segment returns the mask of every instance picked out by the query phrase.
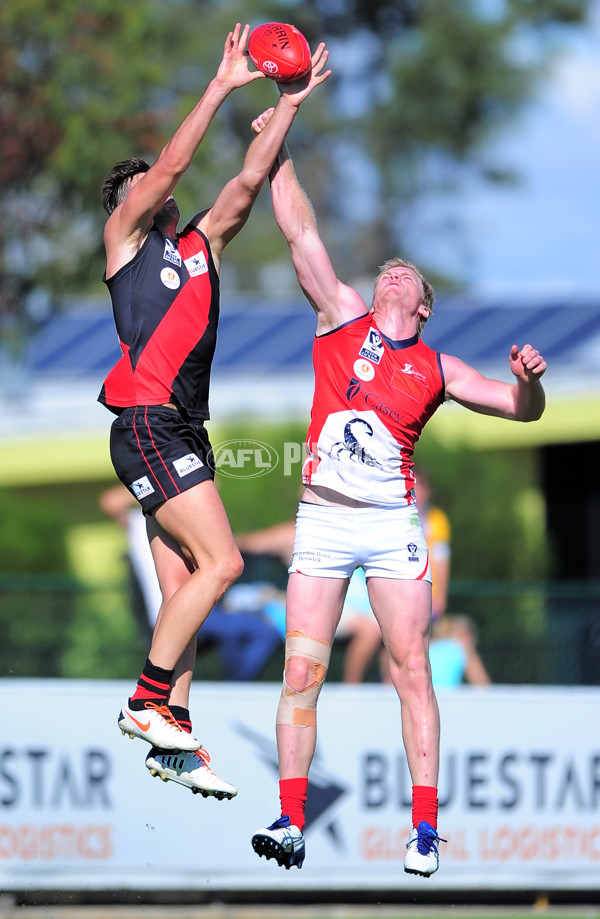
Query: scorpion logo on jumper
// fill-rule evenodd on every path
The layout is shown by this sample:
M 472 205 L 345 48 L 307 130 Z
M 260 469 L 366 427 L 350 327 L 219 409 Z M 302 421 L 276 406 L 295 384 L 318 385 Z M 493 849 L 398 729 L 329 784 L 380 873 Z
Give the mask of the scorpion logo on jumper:
M 381 465 L 366 449 L 359 441 L 352 430 L 353 426 L 360 425 L 364 426 L 364 432 L 367 436 L 372 437 L 374 432 L 370 424 L 366 420 L 354 418 L 344 426 L 344 440 L 334 443 L 331 449 L 330 456 L 339 459 L 342 452 L 347 450 L 350 454 L 350 458 L 356 461 L 370 466 Z

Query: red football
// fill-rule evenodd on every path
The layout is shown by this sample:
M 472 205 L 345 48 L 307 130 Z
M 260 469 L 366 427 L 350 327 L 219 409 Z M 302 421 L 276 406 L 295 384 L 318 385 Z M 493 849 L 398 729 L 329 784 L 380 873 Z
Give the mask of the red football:
M 311 68 L 311 54 L 309 45 L 303 34 L 293 25 L 276 22 L 269 22 L 256 27 L 250 34 L 248 46 L 248 53 L 255 66 L 267 76 L 279 82 L 290 82 L 304 76 Z

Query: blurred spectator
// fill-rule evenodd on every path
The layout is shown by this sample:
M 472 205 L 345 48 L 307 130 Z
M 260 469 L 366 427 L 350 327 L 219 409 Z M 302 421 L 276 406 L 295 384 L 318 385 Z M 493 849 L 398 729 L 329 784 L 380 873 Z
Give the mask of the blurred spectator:
M 428 544 L 432 578 L 432 618 L 434 619 L 444 614 L 446 610 L 450 572 L 450 551 L 451 531 L 449 519 L 442 509 L 430 504 L 431 490 L 431 484 L 427 470 L 423 467 L 416 467 L 415 497 L 425 538 Z
M 125 531 L 127 539 L 126 559 L 128 568 L 133 613 L 139 630 L 145 641 L 150 640 L 159 609 L 162 602 L 162 596 L 148 539 L 145 518 L 137 502 L 125 486 L 120 484 L 103 491 L 97 500 L 102 511 Z
M 475 624 L 471 618 L 462 614 L 446 615 L 433 621 L 429 653 L 432 675 L 432 681 L 435 689 L 454 687 L 464 682 L 477 686 L 487 686 L 492 682 L 477 650 L 477 632 Z
M 254 679 L 283 640 L 283 635 L 275 620 L 278 609 L 284 608 L 280 595 L 271 583 L 263 582 L 252 584 L 237 582 L 213 609 L 198 634 L 198 650 L 214 644 L 218 650 L 226 680 L 247 681 Z M 162 599 L 160 588 L 147 536 L 145 519 L 137 502 L 125 486 L 119 485 L 103 491 L 99 497 L 99 507 L 126 531 L 128 544 L 127 555 L 131 584 L 133 612 L 144 639 L 151 636 Z

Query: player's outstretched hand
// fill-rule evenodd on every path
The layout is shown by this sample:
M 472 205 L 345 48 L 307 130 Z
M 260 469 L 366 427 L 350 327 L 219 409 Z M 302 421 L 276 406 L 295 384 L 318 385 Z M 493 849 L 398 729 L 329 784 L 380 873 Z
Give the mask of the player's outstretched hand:
M 277 83 L 280 94 L 288 100 L 293 106 L 299 106 L 304 99 L 310 94 L 314 88 L 324 82 L 331 75 L 331 69 L 323 70 L 328 60 L 329 52 L 324 43 L 320 43 L 317 48 L 311 59 L 311 69 L 307 75 L 297 80 L 287 83 Z
M 248 57 L 245 53 L 251 26 L 246 24 L 242 32 L 240 23 L 236 23 L 234 30 L 228 34 L 224 47 L 223 57 L 215 78 L 231 89 L 240 87 L 256 79 L 264 78 L 264 74 L 260 70 L 250 71 L 248 67 Z
M 517 345 L 511 346 L 510 357 L 510 365 L 512 373 L 518 378 L 529 383 L 540 379 L 547 367 L 546 362 L 538 350 L 534 349 L 530 344 L 525 344 L 520 351 Z

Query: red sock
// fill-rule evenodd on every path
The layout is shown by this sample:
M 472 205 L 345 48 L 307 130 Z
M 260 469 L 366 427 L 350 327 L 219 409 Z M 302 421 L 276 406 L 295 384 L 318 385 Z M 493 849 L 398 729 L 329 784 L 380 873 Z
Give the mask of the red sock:
M 166 670 L 157 666 L 153 665 L 148 657 L 141 675 L 138 680 L 136 688 L 130 700 L 139 706 L 143 707 L 143 702 L 150 699 L 158 704 L 166 704 L 170 690 L 171 681 L 173 676 L 173 670 Z
M 438 804 L 437 788 L 430 786 L 414 785 L 412 788 L 412 821 L 413 827 L 417 827 L 421 821 L 425 821 L 437 830 Z
M 290 823 L 303 830 L 305 823 L 305 808 L 307 793 L 308 781 L 308 777 L 298 777 L 279 781 L 281 808 L 281 815 L 288 815 L 290 819 Z

